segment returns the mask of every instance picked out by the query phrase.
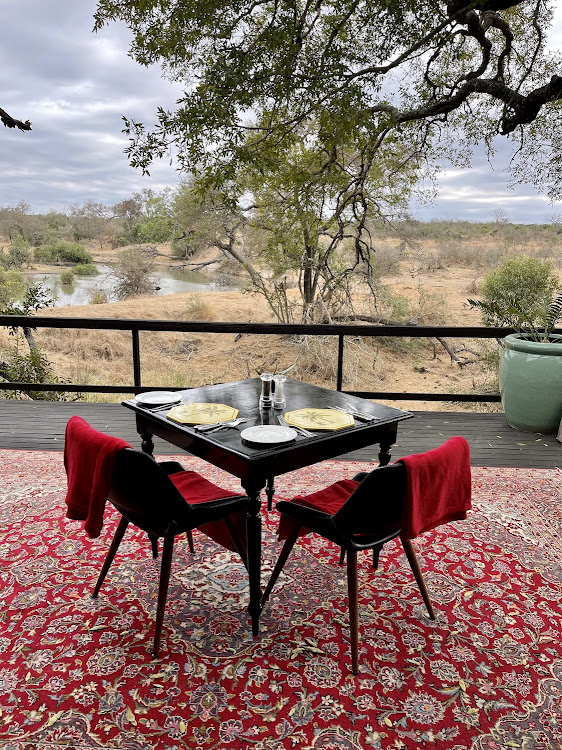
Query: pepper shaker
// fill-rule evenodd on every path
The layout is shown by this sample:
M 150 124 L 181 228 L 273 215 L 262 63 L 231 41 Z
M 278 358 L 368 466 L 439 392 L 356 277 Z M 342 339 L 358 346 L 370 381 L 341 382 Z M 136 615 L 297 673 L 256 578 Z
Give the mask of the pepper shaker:
M 262 382 L 261 393 L 259 403 L 260 407 L 267 408 L 271 407 L 273 404 L 272 381 L 273 377 L 271 373 L 267 372 L 260 373 L 260 378 Z

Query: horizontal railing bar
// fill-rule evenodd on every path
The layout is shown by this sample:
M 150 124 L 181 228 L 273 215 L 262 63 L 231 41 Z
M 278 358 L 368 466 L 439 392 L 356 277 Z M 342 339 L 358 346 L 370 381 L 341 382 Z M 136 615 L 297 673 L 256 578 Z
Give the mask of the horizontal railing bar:
M 148 391 L 175 391 L 190 390 L 185 387 L 178 387 L 144 386 L 140 387 L 128 385 L 106 386 L 67 384 L 42 384 L 15 382 L 0 382 L 0 390 L 44 391 L 108 393 L 132 393 L 136 394 Z M 373 398 L 399 400 L 457 401 L 467 401 L 484 402 L 500 401 L 500 394 L 458 394 L 436 393 L 413 393 L 349 391 L 343 389 L 341 393 L 366 398 Z
M 502 338 L 516 330 L 508 327 L 490 327 L 436 326 L 329 324 L 295 324 L 185 321 L 126 319 L 63 318 L 39 316 L 0 315 L 0 326 L 13 327 L 52 328 L 77 328 L 101 330 L 152 331 L 168 331 L 197 333 L 206 332 L 210 333 L 283 334 L 321 336 L 326 335 L 404 337 L 422 338 L 427 337 L 460 338 Z M 558 333 L 562 333 L 562 329 L 554 329 Z
M 342 393 L 363 398 L 376 399 L 401 400 L 447 401 L 458 402 L 456 401 L 477 402 L 501 402 L 501 397 L 499 393 L 493 394 L 477 394 L 425 393 L 381 392 L 347 391 L 343 390 Z
M 122 319 L 63 318 L 44 316 L 0 315 L 0 326 L 8 327 L 89 329 L 94 330 L 119 330 L 132 332 L 134 342 L 140 331 L 165 331 L 192 333 L 214 333 L 288 335 L 340 336 L 340 360 L 343 336 L 368 337 L 453 338 L 502 338 L 516 330 L 508 327 L 496 327 L 430 326 L 354 324 L 296 324 L 217 322 Z M 147 390 L 179 390 L 183 389 L 158 386 L 140 386 L 140 369 L 138 361 L 138 346 L 133 346 L 137 385 L 88 385 L 64 383 L 43 384 L 14 382 L 0 383 L 0 390 L 42 391 L 88 393 L 141 393 Z M 361 397 L 395 400 L 418 400 L 437 401 L 496 402 L 501 400 L 499 394 L 467 394 L 372 392 L 342 390 L 341 392 Z M 562 334 L 562 328 L 555 328 L 553 333 Z

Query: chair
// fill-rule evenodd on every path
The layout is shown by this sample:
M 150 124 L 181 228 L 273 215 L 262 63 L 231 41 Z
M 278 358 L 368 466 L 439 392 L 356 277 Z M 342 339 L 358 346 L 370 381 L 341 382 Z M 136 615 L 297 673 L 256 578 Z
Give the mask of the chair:
M 413 459 L 411 464 L 399 462 L 356 475 L 352 480 L 343 480 L 311 495 L 277 503 L 276 507 L 281 512 L 280 538 L 286 540 L 262 598 L 261 605 L 264 606 L 299 536 L 312 531 L 340 546 L 347 559 L 347 574 L 352 674 L 358 674 L 358 596 L 357 551 L 371 549 L 373 553 L 373 567 L 377 569 L 380 551 L 385 543 L 399 536 L 430 618 L 434 621 L 435 615 L 411 540 L 417 533 L 404 533 L 410 526 L 408 520 L 410 479 L 407 473 L 415 474 L 417 462 Z M 446 487 L 447 472 L 443 471 L 438 482 L 436 501 L 439 505 L 439 514 L 432 517 L 430 525 L 420 528 L 424 531 L 451 520 L 466 517 L 466 511 L 470 506 L 470 462 L 466 441 L 461 438 L 453 438 L 438 449 L 406 458 L 415 459 L 425 469 L 443 462 L 453 447 L 456 455 L 451 462 L 450 480 L 457 476 L 457 468 L 462 475 L 457 496 L 452 482 L 448 491 Z M 467 485 L 467 459 L 468 463 L 468 488 Z M 446 503 L 449 491 L 451 499 Z
M 122 515 L 91 597 L 96 599 L 129 524 L 130 523 L 145 531 L 151 539 L 164 537 L 153 648 L 153 657 L 158 656 L 170 575 L 175 536 L 203 527 L 206 533 L 224 546 L 239 553 L 245 565 L 247 556 L 245 541 L 235 527 L 235 518 L 231 514 L 238 514 L 238 525 L 245 523 L 246 496 L 235 494 L 216 486 L 195 472 L 187 471 L 177 462 L 156 462 L 147 454 L 126 447 L 117 454 L 108 499 Z M 156 547 L 153 543 L 153 553 L 155 557 Z

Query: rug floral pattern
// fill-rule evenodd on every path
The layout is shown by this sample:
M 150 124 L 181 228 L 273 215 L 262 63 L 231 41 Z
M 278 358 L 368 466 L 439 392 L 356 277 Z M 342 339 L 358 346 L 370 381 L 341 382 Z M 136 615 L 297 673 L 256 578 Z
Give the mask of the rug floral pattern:
M 557 470 L 473 469 L 474 509 L 467 521 L 444 526 L 414 542 L 438 616 L 430 622 L 407 563 L 396 541 L 386 546 L 376 573 L 366 553 L 360 567 L 360 674 L 351 676 L 344 568 L 338 567 L 338 549 L 311 535 L 294 551 L 262 617 L 260 637 L 252 639 L 248 623 L 246 573 L 234 556 L 197 533 L 194 557 L 182 540 L 176 548 L 160 659 L 151 658 L 158 567 L 142 534 L 130 528 L 97 601 L 89 598 L 117 519 L 109 508 L 101 538 L 89 541 L 78 524 L 63 517 L 65 479 L 61 454 L 0 450 L 0 750 L 177 750 L 219 750 L 297 748 L 304 750 L 422 749 L 451 750 L 558 750 L 562 748 L 562 473 Z M 327 462 L 278 479 L 277 498 L 307 492 L 370 467 L 363 463 Z M 265 514 L 263 579 L 269 574 L 279 548 L 275 538 L 276 513 Z M 183 457 L 181 463 L 234 490 L 236 480 L 194 458 Z

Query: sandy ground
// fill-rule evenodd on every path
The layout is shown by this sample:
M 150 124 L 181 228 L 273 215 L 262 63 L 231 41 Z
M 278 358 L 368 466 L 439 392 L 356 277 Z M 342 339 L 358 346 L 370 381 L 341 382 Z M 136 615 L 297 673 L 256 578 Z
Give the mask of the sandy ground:
M 147 332 L 141 335 L 141 360 L 144 384 L 148 386 L 191 386 L 255 376 L 257 372 L 267 369 L 279 371 L 292 366 L 290 376 L 329 387 L 335 387 L 336 341 L 330 338 L 307 337 L 296 340 L 290 337 L 213 334 L 164 334 Z M 344 387 L 349 390 L 435 392 L 495 391 L 494 373 L 477 361 L 484 347 L 495 348 L 497 344 L 459 340 L 447 340 L 463 364 L 454 361 L 438 342 L 421 339 L 348 339 L 345 344 Z M 238 292 L 209 292 L 135 298 L 115 303 L 48 309 L 39 314 L 66 317 L 136 318 L 255 322 L 275 322 L 265 300 L 258 295 Z M 426 270 L 416 257 L 401 262 L 397 273 L 383 279 L 386 287 L 408 299 L 411 317 L 423 324 L 465 325 L 481 323 L 478 314 L 466 304 L 467 297 L 475 293 L 478 276 L 473 268 Z M 37 329 L 37 338 L 58 376 L 71 382 L 124 383 L 132 381 L 131 348 L 130 334 L 121 332 L 55 331 Z M 423 401 L 391 401 L 395 405 L 408 409 L 459 410 L 459 403 Z M 114 256 L 113 251 L 90 248 L 97 262 L 110 262 Z M 158 264 L 178 263 L 170 258 L 166 246 L 159 246 Z M 480 411 L 488 407 L 479 404 L 472 407 Z M 120 400 L 116 395 L 106 400 Z

